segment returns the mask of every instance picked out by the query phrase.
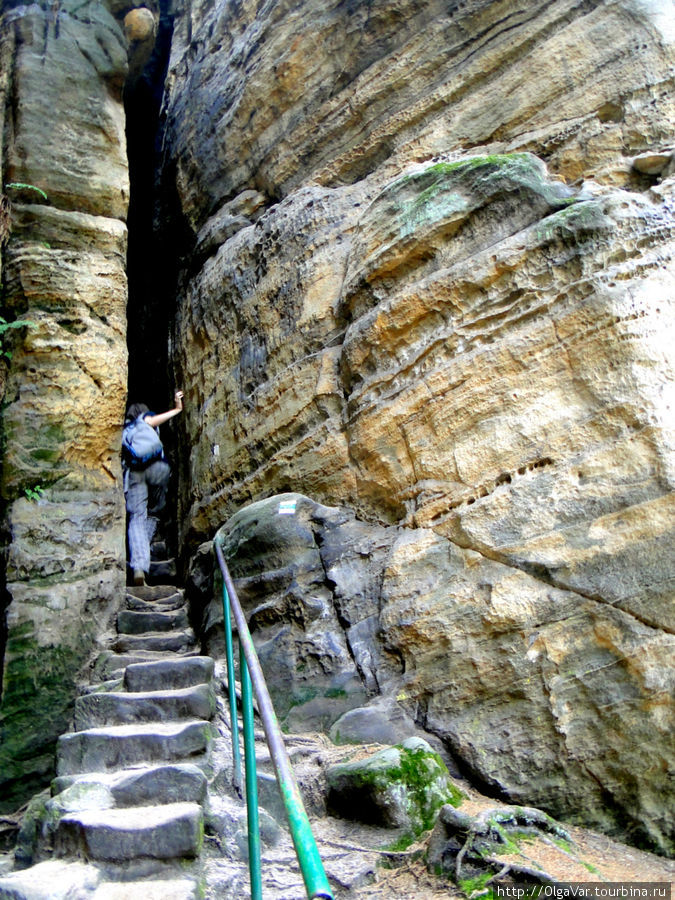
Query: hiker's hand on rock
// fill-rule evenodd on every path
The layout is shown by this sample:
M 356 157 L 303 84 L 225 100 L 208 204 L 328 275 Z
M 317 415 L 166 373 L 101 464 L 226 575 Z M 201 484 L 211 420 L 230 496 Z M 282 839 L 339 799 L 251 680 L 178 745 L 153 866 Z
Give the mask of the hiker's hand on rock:
M 176 405 L 182 407 L 183 396 L 183 392 L 181 390 L 177 390 L 179 391 L 176 391 L 174 396 Z

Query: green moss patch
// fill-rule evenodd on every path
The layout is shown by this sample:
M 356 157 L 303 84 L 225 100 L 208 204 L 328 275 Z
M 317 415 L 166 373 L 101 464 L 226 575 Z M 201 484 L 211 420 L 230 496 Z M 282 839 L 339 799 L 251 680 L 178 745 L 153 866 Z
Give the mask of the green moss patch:
M 13 811 L 42 784 L 47 783 L 54 773 L 54 751 L 57 738 L 70 727 L 76 689 L 76 677 L 84 661 L 83 651 L 66 646 L 40 646 L 32 633 L 33 623 L 26 623 L 10 631 L 6 654 L 0 726 L 0 812 Z M 82 647 L 87 648 L 89 643 L 83 640 Z
M 356 818 L 364 823 L 405 830 L 400 840 L 407 846 L 418 836 L 433 827 L 439 809 L 447 803 L 457 807 L 462 801 L 462 793 L 451 783 L 448 771 L 441 759 L 424 740 L 412 738 L 399 745 L 382 750 L 365 759 L 329 767 L 327 774 L 329 790 L 328 805 L 339 815 L 349 818 Z
M 524 203 L 533 202 L 543 209 L 558 210 L 576 203 L 571 191 L 561 182 L 550 179 L 541 160 L 529 153 L 515 153 L 479 156 L 452 162 L 440 162 L 399 179 L 392 183 L 381 196 L 381 200 L 391 201 L 391 212 L 402 220 L 404 231 L 413 231 L 426 225 L 444 222 L 450 227 L 453 220 L 460 221 L 480 206 L 501 196 L 515 193 L 522 195 Z
M 476 897 L 486 898 L 486 900 L 493 900 L 494 894 L 492 887 L 487 886 L 487 882 L 493 877 L 493 873 L 484 873 L 479 875 L 460 880 L 458 884 L 459 889 L 469 898 Z
M 559 240 L 565 243 L 582 243 L 591 237 L 612 227 L 611 221 L 605 214 L 600 201 L 596 200 L 587 200 L 578 202 L 556 211 L 542 220 L 536 229 L 536 237 L 539 242 L 544 244 L 555 240 Z

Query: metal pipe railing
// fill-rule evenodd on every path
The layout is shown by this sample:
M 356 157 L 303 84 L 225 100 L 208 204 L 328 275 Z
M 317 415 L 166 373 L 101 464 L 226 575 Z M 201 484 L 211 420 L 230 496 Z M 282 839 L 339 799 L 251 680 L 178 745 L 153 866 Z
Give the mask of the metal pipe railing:
M 244 742 L 245 776 L 245 788 L 247 811 L 248 833 L 249 863 L 252 900 L 262 900 L 261 853 L 255 744 L 253 701 L 251 679 L 242 646 L 240 643 L 240 672 Z
M 251 685 L 257 699 L 259 712 L 287 816 L 291 835 L 309 900 L 333 900 L 333 895 L 323 867 L 296 779 L 294 774 L 253 641 L 217 536 L 214 542 L 216 555 L 223 579 L 223 603 L 229 612 L 224 618 L 226 633 L 226 652 L 232 649 L 230 609 L 239 635 L 241 662 L 242 703 L 244 710 L 244 729 L 247 801 L 249 837 L 249 864 L 252 900 L 262 899 L 256 774 Z M 232 739 L 239 752 L 234 679 L 228 660 L 228 688 L 231 712 L 235 711 L 232 720 Z M 255 783 L 249 794 L 249 780 Z M 241 784 L 241 765 L 239 761 L 239 781 Z M 235 760 L 235 782 L 237 777 L 237 764 Z M 229 650 L 227 634 L 230 630 Z M 251 713 L 245 711 L 248 704 Z
M 223 608 L 228 691 L 231 724 L 237 724 L 237 702 L 235 684 L 235 676 L 230 605 L 227 590 L 223 585 Z M 233 755 L 233 779 L 235 787 L 241 794 L 242 780 L 241 756 L 239 742 L 233 738 L 237 732 L 233 729 L 232 751 Z

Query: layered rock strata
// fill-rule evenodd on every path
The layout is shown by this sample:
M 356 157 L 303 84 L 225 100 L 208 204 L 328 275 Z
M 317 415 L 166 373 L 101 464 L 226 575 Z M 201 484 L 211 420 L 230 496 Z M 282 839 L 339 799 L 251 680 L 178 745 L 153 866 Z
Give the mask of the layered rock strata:
M 179 209 L 183 253 L 174 348 L 187 395 L 180 518 L 183 536 L 193 548 L 242 504 L 290 489 L 350 510 L 377 528 L 401 528 L 386 568 L 380 622 L 386 645 L 403 659 L 418 713 L 486 783 L 503 794 L 615 828 L 637 829 L 662 848 L 669 844 L 661 810 L 669 710 L 668 647 L 672 647 L 673 317 L 673 84 L 675 35 L 666 4 L 553 2 L 543 6 L 483 1 L 455 4 L 408 1 L 384 4 L 196 3 L 177 15 L 164 109 L 162 184 Z
M 366 525 L 345 509 L 325 507 L 303 496 L 287 494 L 254 503 L 235 514 L 220 532 L 280 718 L 292 730 L 330 730 L 335 740 L 368 741 L 386 700 L 397 742 L 415 733 L 413 722 L 441 740 L 460 767 L 489 792 L 523 805 L 534 803 L 569 821 L 587 822 L 646 841 L 666 852 L 672 849 L 673 819 L 666 803 L 671 755 L 672 636 L 603 600 L 552 586 L 536 576 L 457 545 L 428 528 Z M 204 615 L 206 644 L 216 649 L 222 637 L 222 606 L 216 598 Z
M 2 705 L 0 709 L 0 791 L 4 808 L 12 809 L 53 772 L 55 738 L 70 725 L 77 674 L 118 601 L 124 577 L 124 515 L 119 458 L 120 432 L 126 394 L 126 217 L 129 189 L 122 91 L 128 68 L 128 45 L 121 19 L 132 4 L 60 2 L 24 5 L 5 3 L 0 28 L 3 142 L 2 177 L 11 205 L 11 231 L 3 259 L 3 315 L 27 320 L 31 325 L 13 331 L 2 418 L 3 445 L 2 496 L 5 507 L 4 597 L 2 603 Z

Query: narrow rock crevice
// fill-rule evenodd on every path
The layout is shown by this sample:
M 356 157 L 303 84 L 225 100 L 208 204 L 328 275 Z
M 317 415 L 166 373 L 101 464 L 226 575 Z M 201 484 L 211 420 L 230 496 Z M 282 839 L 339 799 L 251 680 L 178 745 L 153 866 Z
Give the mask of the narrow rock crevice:
M 169 220 L 162 212 L 157 190 L 159 153 L 158 142 L 161 132 L 161 105 L 173 30 L 173 16 L 169 0 L 161 0 L 160 13 L 154 50 L 141 73 L 132 72 L 124 90 L 127 145 L 130 181 L 130 199 L 128 219 L 128 256 L 127 271 L 129 296 L 127 310 L 129 365 L 129 400 L 147 403 L 151 409 L 164 410 L 172 385 L 167 385 L 167 374 L 170 370 L 169 345 L 175 307 L 174 300 L 179 254 L 178 237 L 169 226 Z

